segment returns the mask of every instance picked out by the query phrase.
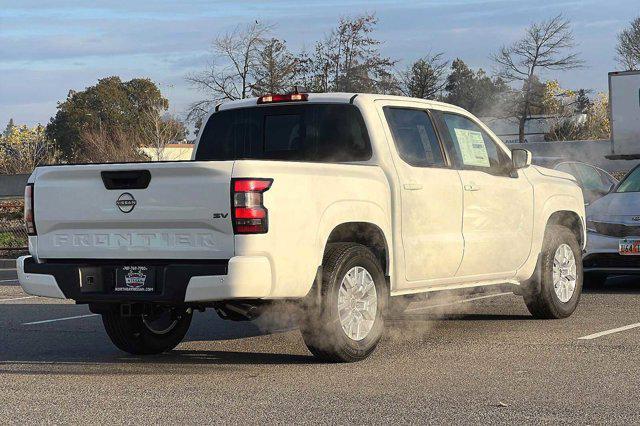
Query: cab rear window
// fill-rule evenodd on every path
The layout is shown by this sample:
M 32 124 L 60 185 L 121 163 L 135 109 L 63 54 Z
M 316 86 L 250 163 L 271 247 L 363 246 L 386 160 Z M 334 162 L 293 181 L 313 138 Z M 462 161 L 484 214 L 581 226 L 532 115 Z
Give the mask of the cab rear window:
M 219 111 L 211 116 L 205 126 L 196 154 L 195 159 L 201 161 L 251 159 L 322 162 L 342 162 L 365 161 L 371 158 L 372 153 L 371 146 L 363 119 L 356 106 L 348 104 L 295 104 L 297 105 L 260 106 Z

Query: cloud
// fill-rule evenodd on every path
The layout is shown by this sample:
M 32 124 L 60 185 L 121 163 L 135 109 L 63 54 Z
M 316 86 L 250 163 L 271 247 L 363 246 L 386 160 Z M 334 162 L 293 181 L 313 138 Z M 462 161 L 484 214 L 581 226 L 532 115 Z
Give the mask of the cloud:
M 198 93 L 190 90 L 184 79 L 184 74 L 204 68 L 210 62 L 210 44 L 215 36 L 254 19 L 277 24 L 275 34 L 285 39 L 293 51 L 313 48 L 313 43 L 334 26 L 340 16 L 353 16 L 367 11 L 376 12 L 379 22 L 375 36 L 384 41 L 381 47 L 385 54 L 402 61 L 417 58 L 430 51 L 443 51 L 449 59 L 460 57 L 474 67 L 490 68 L 488 57 L 499 45 L 512 42 L 532 20 L 544 19 L 561 12 L 573 19 L 577 42 L 583 42 L 584 57 L 592 67 L 579 73 L 566 73 L 558 76 L 569 87 L 606 88 L 606 72 L 613 68 L 615 35 L 637 11 L 637 0 L 609 0 L 606 20 L 602 15 L 601 3 L 594 0 L 539 0 L 535 2 L 511 0 L 321 0 L 228 1 L 192 0 L 173 2 L 150 0 L 100 0 L 89 2 L 74 0 L 57 0 L 48 6 L 39 0 L 19 0 L 0 8 L 0 125 L 11 115 L 29 120 L 46 122 L 55 112 L 56 102 L 64 99 L 69 89 L 81 89 L 108 75 L 120 75 L 124 79 L 147 75 L 156 81 L 177 109 L 198 98 Z

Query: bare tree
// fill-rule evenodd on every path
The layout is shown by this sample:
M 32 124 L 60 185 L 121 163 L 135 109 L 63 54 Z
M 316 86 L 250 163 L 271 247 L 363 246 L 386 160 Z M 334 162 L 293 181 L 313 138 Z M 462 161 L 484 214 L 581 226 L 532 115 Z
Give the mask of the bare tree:
M 560 14 L 549 20 L 531 24 L 527 29 L 523 37 L 510 46 L 503 46 L 497 54 L 492 55 L 492 59 L 496 63 L 499 76 L 508 82 L 522 82 L 522 93 L 519 99 L 515 114 L 519 122 L 519 142 L 524 144 L 524 133 L 526 120 L 531 114 L 533 84 L 536 73 L 546 70 L 566 70 L 573 69 L 583 66 L 583 62 L 578 58 L 578 54 L 573 51 L 575 44 L 569 20 Z
M 244 26 L 238 26 L 231 32 L 226 33 L 214 40 L 213 45 L 214 57 L 208 69 L 204 72 L 188 75 L 187 80 L 191 85 L 207 94 L 206 98 L 190 105 L 187 119 L 191 121 L 197 121 L 210 110 L 212 106 L 223 100 L 230 100 L 243 99 L 251 94 L 252 82 L 252 73 L 259 61 L 261 49 L 264 45 L 266 36 L 273 27 L 257 22 Z
M 618 42 L 616 48 L 617 55 L 616 60 L 627 70 L 636 70 L 640 68 L 640 16 L 632 21 L 629 27 L 618 34 Z
M 435 99 L 442 91 L 446 85 L 445 74 L 449 63 L 443 59 L 444 53 L 437 53 L 435 54 L 428 54 L 414 62 L 404 70 L 398 73 L 398 77 L 400 90 L 403 95 L 408 96 L 426 99 Z
M 276 38 L 272 38 L 265 43 L 263 48 L 259 52 L 257 63 L 252 71 L 252 75 L 254 82 L 252 85 L 252 91 L 255 96 L 260 96 L 266 94 L 284 93 L 291 90 L 299 67 L 299 62 L 289 51 L 284 40 L 280 40 Z
M 85 146 L 86 155 L 85 158 L 87 162 L 117 162 L 148 161 L 149 159 L 140 148 L 143 144 L 140 138 L 140 135 L 135 132 L 129 132 L 119 128 L 101 129 L 91 129 L 89 128 L 82 131 L 80 137 Z
M 331 91 L 356 92 L 383 92 L 390 87 L 389 82 L 393 77 L 392 69 L 396 61 L 381 55 L 379 48 L 381 42 L 372 36 L 377 20 L 372 13 L 354 18 L 341 18 L 337 27 L 328 34 L 324 40 L 317 43 L 313 57 L 306 64 L 307 68 L 302 70 L 303 74 L 310 75 L 309 81 L 312 91 L 322 92 Z
M 172 143 L 176 143 L 185 139 L 186 134 L 186 130 L 183 124 L 179 121 L 166 113 L 166 109 L 163 104 L 158 103 L 145 110 L 142 115 L 142 119 L 137 130 L 141 146 L 148 149 L 151 154 L 152 159 L 160 161 L 171 159 L 166 157 L 166 146 Z

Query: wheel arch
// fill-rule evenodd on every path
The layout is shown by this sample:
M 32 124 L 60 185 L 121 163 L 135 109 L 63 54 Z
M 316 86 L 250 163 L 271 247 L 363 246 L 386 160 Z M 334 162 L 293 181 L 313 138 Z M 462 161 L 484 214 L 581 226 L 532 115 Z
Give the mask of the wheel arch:
M 318 240 L 317 265 L 321 265 L 324 253 L 329 242 L 354 242 L 362 244 L 370 248 L 379 258 L 385 275 L 390 277 L 393 273 L 394 257 L 392 249 L 393 245 L 391 229 L 389 222 L 389 207 L 386 208 L 373 201 L 355 200 L 347 200 L 334 203 L 325 210 L 320 220 L 318 231 Z
M 385 275 L 389 277 L 390 271 L 390 258 L 389 245 L 382 229 L 376 224 L 369 222 L 347 222 L 336 225 L 326 239 L 324 246 L 325 251 L 328 244 L 338 242 L 352 242 L 364 245 L 370 249 L 379 261 Z
M 547 220 L 545 228 L 551 225 L 559 225 L 570 229 L 575 236 L 581 248 L 584 248 L 586 242 L 586 238 L 584 230 L 584 224 L 582 219 L 576 211 L 568 210 L 560 210 L 552 213 Z
M 585 210 L 584 201 L 581 196 L 580 199 L 570 194 L 558 194 L 548 198 L 544 203 L 541 212 L 539 225 L 545 226 L 541 229 L 542 233 L 541 238 L 548 225 L 560 225 L 565 226 L 573 231 L 583 251 L 586 245 L 586 235 Z
M 526 263 L 519 268 L 516 274 L 516 279 L 521 283 L 529 281 L 534 275 L 537 268 L 538 260 L 543 245 L 544 235 L 548 226 L 557 224 L 568 227 L 572 231 L 576 237 L 582 250 L 584 250 L 586 245 L 586 227 L 583 201 L 571 195 L 562 194 L 549 197 L 542 203 L 535 207 L 535 219 L 532 243 L 532 249 L 529 257 Z

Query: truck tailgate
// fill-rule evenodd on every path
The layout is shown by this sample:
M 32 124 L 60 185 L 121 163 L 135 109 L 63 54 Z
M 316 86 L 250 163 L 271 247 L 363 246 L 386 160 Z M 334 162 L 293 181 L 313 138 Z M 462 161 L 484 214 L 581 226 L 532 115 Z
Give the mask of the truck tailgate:
M 234 255 L 234 239 L 230 211 L 230 183 L 234 161 L 218 162 L 193 162 L 106 164 L 43 167 L 37 170 L 34 185 L 34 212 L 37 234 L 37 254 L 38 258 L 93 259 L 228 259 Z M 148 186 L 143 186 L 150 175 Z

